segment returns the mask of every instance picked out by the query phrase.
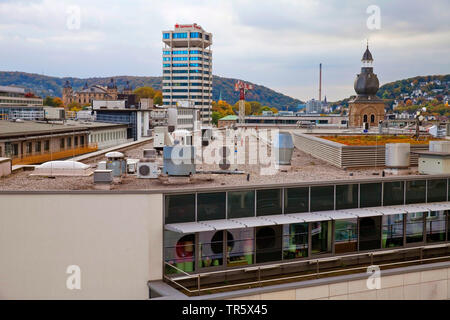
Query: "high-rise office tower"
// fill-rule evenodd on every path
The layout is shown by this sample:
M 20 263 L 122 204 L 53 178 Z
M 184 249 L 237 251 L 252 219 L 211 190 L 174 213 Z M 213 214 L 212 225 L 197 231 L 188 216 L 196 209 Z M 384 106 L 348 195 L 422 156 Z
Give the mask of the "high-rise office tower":
M 164 31 L 162 33 L 164 46 L 163 51 L 163 102 L 164 106 L 179 106 L 184 105 L 195 106 L 200 112 L 200 116 L 203 124 L 208 124 L 211 120 L 212 94 L 212 53 L 211 49 L 212 41 L 212 34 L 204 31 L 202 27 L 194 23 L 195 24 L 182 25 L 176 24 L 174 30 Z

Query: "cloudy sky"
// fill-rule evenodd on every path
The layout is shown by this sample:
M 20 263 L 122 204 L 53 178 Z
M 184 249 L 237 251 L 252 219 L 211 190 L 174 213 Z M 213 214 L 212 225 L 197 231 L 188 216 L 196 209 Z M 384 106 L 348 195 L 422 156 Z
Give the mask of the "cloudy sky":
M 58 76 L 88 77 L 122 75 L 156 76 L 162 74 L 161 47 L 161 31 L 173 28 L 174 23 L 186 24 L 195 22 L 213 34 L 213 73 L 220 76 L 239 78 L 270 87 L 285 94 L 304 100 L 318 96 L 318 64 L 323 63 L 323 93 L 332 101 L 353 95 L 353 80 L 360 67 L 360 61 L 367 37 L 375 60 L 375 70 L 382 83 L 413 76 L 450 73 L 450 2 L 446 0 L 421 1 L 417 0 L 369 0 L 337 1 L 299 0 L 199 0 L 194 1 L 172 0 L 66 0 L 0 0 L 0 71 L 20 71 Z M 380 29 L 368 28 L 367 21 L 374 22 L 367 10 L 371 4 L 380 8 Z M 80 20 L 75 19 L 78 9 L 80 13 Z

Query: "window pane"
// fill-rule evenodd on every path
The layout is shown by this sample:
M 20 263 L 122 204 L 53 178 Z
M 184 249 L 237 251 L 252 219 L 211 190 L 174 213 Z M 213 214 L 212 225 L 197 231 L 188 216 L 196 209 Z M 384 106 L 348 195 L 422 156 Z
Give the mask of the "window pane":
M 423 223 L 424 214 L 423 212 L 420 212 L 416 213 L 408 213 L 406 216 L 406 243 L 410 243 L 421 242 L 423 241 L 423 233 L 424 221 Z
M 194 272 L 195 243 L 195 235 L 193 234 L 184 235 L 174 232 L 165 230 L 164 233 L 164 253 L 165 261 L 169 264 L 174 266 L 186 272 Z M 166 265 L 165 268 L 165 274 L 178 273 L 182 273 L 171 267 Z
M 426 180 L 418 180 L 416 181 L 406 181 L 406 204 L 419 203 L 424 203 L 426 202 L 425 197 L 426 199 Z
M 255 211 L 254 213 L 255 205 L 255 193 L 252 189 L 251 191 L 244 191 L 228 192 L 228 218 L 233 218 L 248 217 L 255 216 Z
M 261 263 L 273 261 L 277 261 L 282 260 L 282 225 L 276 225 L 278 226 L 262 227 L 256 229 L 256 263 Z
M 331 246 L 332 236 L 331 231 L 332 233 L 331 221 L 325 221 L 321 222 L 311 222 L 311 254 L 318 254 L 322 253 L 331 252 Z
M 335 220 L 335 253 L 341 253 L 352 252 L 357 251 L 357 239 L 358 235 L 357 230 L 357 219 L 350 219 L 346 220 Z
M 297 223 L 295 224 L 283 225 L 283 259 L 292 259 L 306 257 L 308 256 L 308 223 Z
M 213 231 L 209 232 L 203 232 L 199 233 L 199 256 L 199 268 L 211 267 L 223 265 L 223 231 Z
M 307 212 L 309 209 L 309 188 L 305 187 L 306 188 L 285 188 L 285 202 L 284 204 L 285 208 L 285 213 L 294 213 Z
M 383 237 L 382 248 L 389 248 L 394 247 L 403 246 L 404 227 L 403 226 L 403 214 L 398 214 L 396 215 L 387 215 L 382 217 L 383 225 Z
M 257 190 L 257 215 L 261 216 L 262 215 L 281 214 L 281 189 L 271 189 L 269 190 Z
M 311 211 L 317 211 L 334 210 L 334 186 L 321 186 L 319 187 L 311 187 Z
M 370 183 L 366 184 L 361 184 L 360 187 L 360 208 L 369 207 L 381 206 L 381 184 L 379 183 Z
M 381 244 L 381 219 L 380 215 L 375 217 L 369 217 L 361 218 L 359 223 L 360 227 L 359 234 L 360 232 L 359 241 L 359 250 L 362 251 L 366 250 L 379 249 Z
M 227 231 L 227 266 L 232 267 L 245 265 L 249 265 L 254 263 L 254 228 L 244 228 L 242 229 L 235 229 Z
M 225 219 L 226 217 L 225 213 L 226 203 L 225 205 L 226 197 L 226 193 L 222 192 L 223 193 L 199 193 L 197 196 L 197 220 L 200 221 L 220 219 Z
M 337 185 L 336 188 L 336 208 L 337 210 L 342 209 L 357 208 L 358 206 L 358 185 L 356 184 L 353 184 L 349 185 Z
M 430 211 L 427 216 L 426 221 L 426 232 L 427 242 L 436 242 L 445 241 L 446 225 L 446 220 L 445 211 Z
M 428 180 L 427 182 L 428 186 L 427 193 L 427 202 L 435 202 L 446 201 L 447 189 L 447 182 L 446 178 L 441 180 Z
M 393 205 L 397 205 L 404 204 L 404 181 L 398 181 L 394 182 L 385 182 L 384 184 L 383 199 L 383 204 L 384 206 Z
M 183 195 L 169 195 L 165 197 L 165 224 L 174 223 L 187 222 L 191 222 L 195 221 L 195 194 L 187 194 Z

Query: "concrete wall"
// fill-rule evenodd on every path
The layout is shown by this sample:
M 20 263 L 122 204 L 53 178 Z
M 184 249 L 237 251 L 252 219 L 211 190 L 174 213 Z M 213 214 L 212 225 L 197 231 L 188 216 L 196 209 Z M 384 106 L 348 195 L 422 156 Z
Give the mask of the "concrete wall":
M 7 158 L 4 158 L 0 157 L 0 177 L 7 176 L 12 173 L 11 172 L 12 168 L 11 163 L 11 159 Z
M 367 279 L 347 281 L 340 282 L 294 289 L 275 291 L 252 295 L 242 296 L 230 300 L 263 300 L 267 299 L 276 300 L 437 300 L 450 299 L 450 268 L 441 268 L 437 269 L 393 275 L 381 276 L 381 289 L 368 289 L 366 283 Z
M 0 299 L 148 299 L 147 281 L 162 279 L 162 194 L 70 194 L 0 194 Z M 81 269 L 81 290 L 67 290 L 66 281 L 69 276 L 66 272 L 68 265 L 78 265 Z

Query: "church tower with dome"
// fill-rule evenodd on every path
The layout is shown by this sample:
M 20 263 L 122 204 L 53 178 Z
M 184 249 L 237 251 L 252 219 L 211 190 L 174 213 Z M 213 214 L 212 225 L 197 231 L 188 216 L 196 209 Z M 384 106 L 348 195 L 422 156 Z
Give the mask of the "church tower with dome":
M 354 88 L 357 95 L 354 99 L 349 102 L 349 127 L 359 127 L 363 125 L 363 123 L 367 123 L 371 126 L 378 125 L 379 121 L 384 120 L 385 110 L 385 105 L 382 99 L 378 98 L 376 94 L 379 88 L 379 81 L 376 74 L 373 71 L 373 58 L 367 43 L 367 47 L 361 60 L 363 64 L 361 68 L 361 73 L 357 75 L 354 84 Z

